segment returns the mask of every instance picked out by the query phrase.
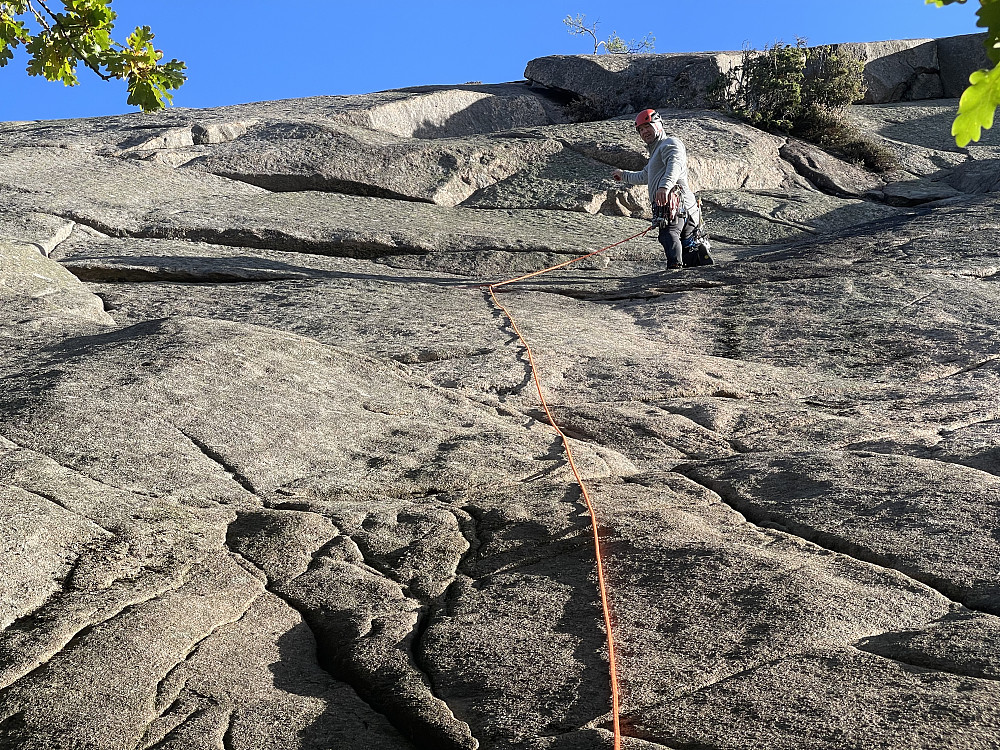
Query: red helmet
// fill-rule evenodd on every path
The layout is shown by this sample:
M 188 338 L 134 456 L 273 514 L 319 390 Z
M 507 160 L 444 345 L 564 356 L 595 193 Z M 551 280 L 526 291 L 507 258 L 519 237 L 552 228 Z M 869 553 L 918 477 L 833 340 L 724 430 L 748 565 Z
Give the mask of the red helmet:
M 635 121 L 635 126 L 637 130 L 641 125 L 661 122 L 661 118 L 655 109 L 646 109 L 638 114 Z

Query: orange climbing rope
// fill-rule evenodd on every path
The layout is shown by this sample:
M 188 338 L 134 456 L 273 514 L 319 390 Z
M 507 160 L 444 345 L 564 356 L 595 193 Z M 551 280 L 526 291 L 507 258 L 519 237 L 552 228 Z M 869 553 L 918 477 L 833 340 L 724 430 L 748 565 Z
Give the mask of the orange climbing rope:
M 652 229 L 648 228 L 642 232 L 596 251 L 532 273 L 485 286 L 493 302 L 505 315 L 525 349 L 541 404 L 551 426 L 562 440 L 570 467 L 581 490 L 591 521 L 596 560 L 597 575 L 607 639 L 611 689 L 614 750 L 621 750 L 620 709 L 620 700 L 615 653 L 615 644 L 612 626 L 608 592 L 605 577 L 596 513 L 585 484 L 577 468 L 572 450 L 567 437 L 557 424 L 544 396 L 533 352 L 508 309 L 499 301 L 494 290 L 498 287 L 540 275 L 602 253 L 612 248 L 645 235 Z
M 493 284 L 484 284 L 479 286 L 492 289 L 547 273 L 597 255 L 618 246 L 643 236 L 652 230 L 652 226 L 645 230 L 620 241 L 607 246 L 598 250 L 540 270 Z

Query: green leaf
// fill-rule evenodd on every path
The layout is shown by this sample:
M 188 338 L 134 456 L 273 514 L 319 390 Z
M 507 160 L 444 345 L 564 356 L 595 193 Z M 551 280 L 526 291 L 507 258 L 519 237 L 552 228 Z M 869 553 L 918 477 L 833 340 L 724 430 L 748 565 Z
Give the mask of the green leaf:
M 990 59 L 995 63 L 1000 63 L 1000 0 L 980 0 L 981 6 L 977 14 L 979 18 L 976 25 L 987 30 L 987 38 L 985 44 Z
M 952 126 L 952 133 L 956 138 L 957 146 L 966 147 L 970 141 L 978 141 L 983 128 L 988 129 L 993 126 L 995 111 L 1000 104 L 1000 64 L 990 71 L 982 70 L 974 72 L 970 77 L 970 85 L 963 94 L 960 101 L 959 112 Z
M 0 5 L 0 67 L 5 66 L 14 56 L 13 51 L 19 44 L 26 43 L 30 37 L 22 22 L 15 20 L 3 11 Z
M 70 43 L 52 31 L 36 34 L 26 45 L 26 49 L 30 56 L 27 71 L 29 75 L 40 75 L 50 81 L 61 81 L 67 86 L 74 86 L 78 84 L 75 69 L 78 59 Z
M 128 102 L 148 111 L 162 108 L 172 100 L 169 92 L 182 86 L 186 80 L 184 63 L 176 60 L 161 64 L 163 53 L 154 48 L 152 42 L 154 36 L 149 26 L 137 27 L 121 45 L 111 37 L 117 15 L 110 7 L 115 0 L 60 0 L 60 12 L 55 11 L 56 0 L 36 3 L 42 9 L 29 5 L 29 0 L 0 0 L 0 68 L 12 60 L 16 46 L 23 44 L 28 54 L 27 73 L 33 76 L 42 76 L 51 81 L 61 81 L 66 85 L 77 85 L 76 67 L 82 62 L 104 79 L 126 79 L 129 93 Z M 21 14 L 34 17 L 44 28 L 33 35 L 18 18 Z

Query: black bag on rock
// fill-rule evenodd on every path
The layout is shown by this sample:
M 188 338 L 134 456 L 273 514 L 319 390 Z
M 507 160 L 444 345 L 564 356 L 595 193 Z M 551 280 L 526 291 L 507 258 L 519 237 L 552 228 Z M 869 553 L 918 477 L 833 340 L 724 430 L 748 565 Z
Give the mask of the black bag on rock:
M 692 232 L 685 237 L 682 232 L 682 260 L 685 267 L 712 265 L 714 261 L 710 253 L 711 247 L 708 234 L 703 215 L 701 199 L 697 197 L 698 223 Z M 690 215 L 687 221 L 691 221 Z
M 715 263 L 710 253 L 711 245 L 706 237 L 696 238 L 692 237 L 693 242 L 683 247 L 683 266 L 688 267 L 710 265 Z

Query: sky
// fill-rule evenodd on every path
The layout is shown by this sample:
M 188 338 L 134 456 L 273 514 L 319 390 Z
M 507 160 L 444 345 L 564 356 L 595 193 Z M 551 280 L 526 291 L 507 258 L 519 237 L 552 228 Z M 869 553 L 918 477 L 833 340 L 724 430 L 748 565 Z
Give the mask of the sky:
M 804 37 L 812 45 L 840 42 L 942 37 L 976 32 L 976 1 L 939 8 L 919 0 L 666 0 L 641 2 L 566 0 L 429 1 L 301 0 L 112 0 L 118 15 L 114 37 L 124 39 L 138 24 L 151 26 L 166 59 L 177 58 L 187 63 L 188 82 L 174 94 L 174 106 L 193 108 L 320 95 L 344 95 L 431 84 L 494 83 L 521 80 L 528 60 L 549 55 L 592 53 L 593 41 L 569 35 L 562 19 L 584 13 L 588 25 L 596 21 L 602 39 L 614 32 L 627 40 L 653 34 L 656 52 L 736 50 Z M 0 69 L 0 121 L 75 118 L 131 112 L 122 82 L 105 83 L 83 67 L 79 72 L 81 84 L 73 88 L 26 76 L 27 57 L 21 49 L 11 63 Z

